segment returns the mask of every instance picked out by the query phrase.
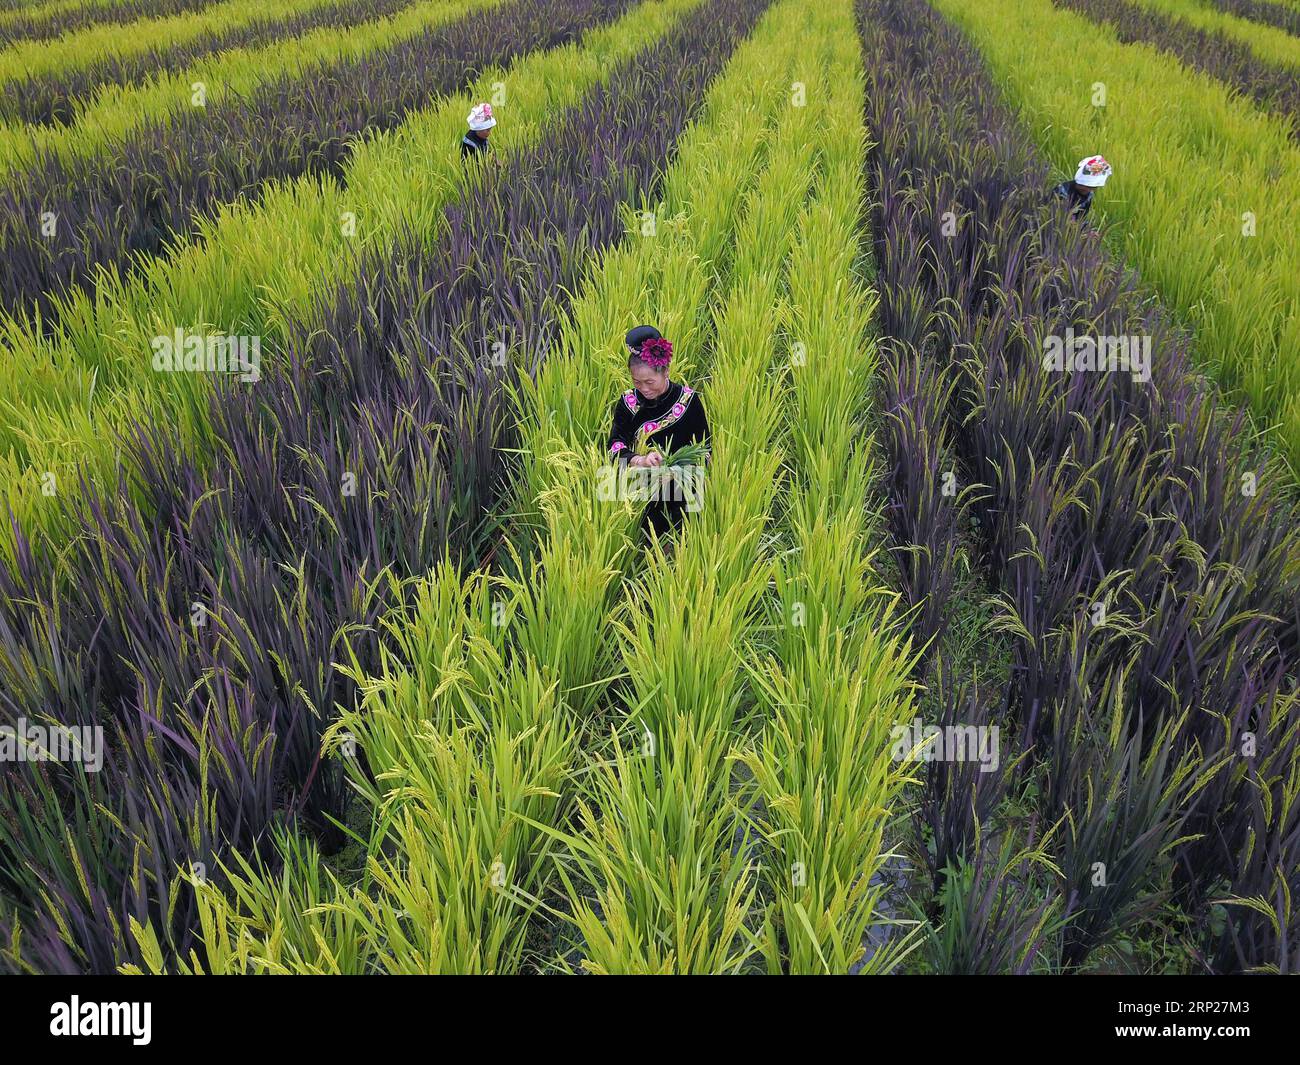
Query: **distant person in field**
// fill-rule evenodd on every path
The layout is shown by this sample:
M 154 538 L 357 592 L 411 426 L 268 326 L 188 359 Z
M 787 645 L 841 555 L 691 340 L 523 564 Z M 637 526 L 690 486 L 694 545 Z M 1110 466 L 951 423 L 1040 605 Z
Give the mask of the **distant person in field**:
M 673 464 L 672 454 L 687 446 L 702 453 L 699 461 L 707 461 L 710 432 L 701 396 L 685 383 L 669 379 L 672 344 L 653 327 L 644 324 L 629 331 L 625 337 L 632 388 L 614 402 L 609 443 L 609 458 L 632 468 L 647 468 Z M 686 499 L 675 498 L 679 492 L 665 492 L 663 499 L 651 499 L 647 506 L 642 528 L 663 536 L 679 525 L 688 509 Z
M 1092 204 L 1095 190 L 1103 186 L 1112 174 L 1112 167 L 1101 155 L 1095 155 L 1081 160 L 1073 180 L 1063 182 L 1053 189 L 1054 196 L 1068 202 L 1071 218 L 1082 219 L 1087 215 Z
M 468 130 L 462 139 L 461 148 L 463 157 L 477 156 L 488 151 L 490 131 L 496 124 L 490 103 L 484 102 L 475 106 L 467 117 Z

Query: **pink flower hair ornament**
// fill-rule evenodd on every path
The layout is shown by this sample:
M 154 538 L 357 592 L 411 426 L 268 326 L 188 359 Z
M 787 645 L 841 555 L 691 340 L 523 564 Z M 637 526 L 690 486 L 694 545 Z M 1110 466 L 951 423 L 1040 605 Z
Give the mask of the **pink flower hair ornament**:
M 645 340 L 638 351 L 638 358 L 649 366 L 658 370 L 666 369 L 670 363 L 673 351 L 671 342 L 664 338 L 653 338 Z

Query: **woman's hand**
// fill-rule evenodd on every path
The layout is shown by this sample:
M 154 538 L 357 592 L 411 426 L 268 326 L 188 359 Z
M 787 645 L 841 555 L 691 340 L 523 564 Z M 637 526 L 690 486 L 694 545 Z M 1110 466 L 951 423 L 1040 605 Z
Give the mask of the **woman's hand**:
M 648 454 L 635 456 L 629 460 L 629 467 L 645 468 L 662 465 L 663 461 L 663 456 L 657 452 L 652 452 Z

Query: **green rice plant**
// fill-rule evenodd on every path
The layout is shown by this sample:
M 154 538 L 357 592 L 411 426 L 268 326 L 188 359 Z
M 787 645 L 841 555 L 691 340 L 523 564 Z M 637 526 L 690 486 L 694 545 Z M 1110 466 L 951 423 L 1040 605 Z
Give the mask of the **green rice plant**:
M 45 64 L 25 64 L 14 79 L 0 79 L 0 115 L 8 123 L 44 126 L 70 124 L 96 95 L 110 86 L 139 85 L 171 73 L 184 72 L 208 56 L 292 41 L 325 26 L 340 31 L 378 21 L 413 5 L 417 0 L 292 0 L 296 5 L 287 9 L 282 2 L 256 7 L 225 8 L 229 23 L 201 15 L 197 31 L 181 20 L 167 34 L 143 34 L 141 47 L 131 37 L 121 38 L 106 50 L 65 54 L 66 61 L 49 69 Z M 194 13 L 190 0 L 179 0 L 179 5 Z M 170 3 L 167 11 L 175 13 L 178 3 Z
M 831 73 L 824 71 L 835 35 L 836 14 L 816 13 L 802 34 L 807 62 L 794 66 L 809 106 L 788 108 L 780 125 L 781 154 L 774 157 L 750 195 L 737 236 L 731 292 L 715 308 L 713 375 L 708 392 L 712 424 L 719 426 L 705 507 L 680 529 L 671 562 L 660 547 L 649 553 L 647 567 L 629 580 L 627 604 L 617 623 L 625 672 L 623 701 L 631 711 L 615 738 L 613 755 L 592 772 L 581 804 L 580 835 L 565 836 L 576 875 L 567 883 L 570 911 L 582 937 L 583 967 L 592 972 L 730 972 L 745 968 L 758 943 L 750 926 L 758 888 L 753 835 L 746 827 L 752 792 L 736 786 L 737 743 L 750 731 L 754 700 L 748 666 L 761 633 L 761 606 L 774 571 L 768 530 L 784 481 L 782 445 L 787 427 L 781 336 L 786 323 L 785 290 L 796 225 L 805 197 L 824 188 L 821 147 Z
M 528 422 L 548 446 L 547 453 L 531 455 L 530 474 L 546 478 L 538 493 L 538 508 L 549 526 L 539 542 L 531 577 L 502 584 L 514 590 L 509 625 L 517 672 L 531 668 L 534 654 L 575 709 L 595 708 L 597 695 L 610 681 L 608 599 L 621 562 L 628 558 L 629 508 L 598 503 L 592 508 L 591 451 L 582 445 L 600 434 L 615 389 L 607 385 L 581 437 L 559 447 L 554 444 L 560 405 L 535 408 Z M 730 946 L 752 889 L 753 874 L 739 875 L 727 890 L 731 901 L 725 906 L 720 926 L 697 937 L 696 922 L 713 925 L 716 847 L 735 818 L 726 808 L 727 774 L 715 771 L 725 753 L 726 731 L 719 731 L 719 743 L 707 759 L 683 760 L 679 768 L 695 792 L 707 781 L 716 799 L 710 806 L 712 831 L 701 831 L 709 862 L 678 861 L 661 848 L 671 847 L 703 817 L 683 816 L 684 808 L 662 807 L 663 814 L 679 831 L 666 833 L 667 825 L 638 836 L 642 848 L 658 845 L 665 863 L 681 870 L 677 888 L 685 915 L 681 933 L 671 945 L 647 941 L 643 952 L 626 956 L 608 955 L 607 971 L 656 970 L 666 965 L 715 970 L 737 964 L 739 955 Z M 779 111 L 786 88 L 771 71 L 777 34 L 789 34 L 793 5 L 783 5 L 764 20 L 712 91 L 696 139 L 688 135 L 674 166 L 715 166 L 717 139 L 734 129 L 734 119 L 758 106 L 759 129 L 767 129 L 764 114 Z M 568 819 L 537 818 L 534 827 L 566 850 L 559 867 L 572 890 L 604 876 L 624 834 L 616 823 L 601 816 L 616 804 L 580 799 L 575 821 L 590 830 L 570 833 L 561 827 Z M 685 223 L 647 242 L 624 245 L 652 262 L 635 275 L 657 274 L 673 286 L 666 292 L 682 309 L 701 305 L 698 267 L 681 272 L 679 265 L 693 262 Z M 755 550 L 741 539 L 732 549 L 736 573 L 750 573 L 750 590 L 719 601 L 712 631 L 723 640 L 738 621 L 735 611 L 756 598 L 762 587 L 762 575 L 754 573 Z M 746 337 L 740 324 L 775 314 L 769 290 L 754 292 L 732 330 L 741 348 L 760 361 L 771 323 Z M 634 814 L 638 794 L 642 803 L 659 794 L 636 791 L 636 770 L 612 775 L 597 762 L 588 770 L 575 767 L 569 790 L 578 782 L 585 797 L 595 777 L 605 777 L 605 787 L 627 787 L 634 790 L 616 806 Z M 598 941 L 597 924 L 618 942 L 626 937 L 608 923 L 614 904 L 600 907 L 604 921 L 570 901 L 566 908 L 580 933 L 584 925 Z M 548 384 L 560 384 L 565 363 L 559 363 L 561 377 L 548 378 L 548 371 L 569 353 L 567 345 L 543 369 L 537 385 L 523 386 L 529 398 L 538 399 Z M 650 898 L 643 896 L 626 903 L 626 935 L 638 936 Z M 603 309 L 602 345 L 620 336 L 628 319 L 613 317 L 620 304 Z M 776 468 L 769 464 L 766 475 L 752 474 L 756 493 L 770 492 Z M 726 653 L 714 660 L 720 682 L 737 671 Z M 682 718 L 680 734 L 685 748 L 696 746 L 694 724 Z M 594 276 L 612 280 L 611 265 L 623 258 L 617 251 L 602 262 Z M 609 835 L 610 846 L 598 845 L 584 850 L 594 828 Z M 564 400 L 580 395 L 571 378 L 565 382 Z M 764 72 L 760 87 L 738 90 L 760 71 Z M 782 73 L 795 58 L 793 43 L 783 53 Z M 759 183 L 746 203 L 762 202 Z M 644 821 L 626 825 L 627 832 L 643 832 Z M 573 517 L 580 519 L 570 527 L 550 524 Z M 525 923 L 532 911 L 521 905 L 518 918 Z M 572 572 L 559 564 L 583 559 Z M 581 735 L 583 726 L 575 723 L 573 735 Z M 581 298 L 578 307 L 596 308 Z M 678 182 L 676 188 L 701 187 Z M 600 533 L 593 544 L 592 527 Z M 585 519 L 596 516 L 594 527 Z M 649 880 L 646 890 L 657 890 Z
M 647 448 L 643 442 L 636 447 L 636 453 L 641 454 L 657 453 L 664 461 L 664 467 L 679 466 L 702 466 L 709 452 L 708 444 L 701 443 L 693 443 L 685 445 L 670 452 L 666 452 L 661 448 Z
M 739 969 L 750 951 L 736 937 L 756 883 L 748 857 L 728 861 L 738 821 L 731 805 L 730 750 L 745 709 L 745 678 L 738 650 L 756 627 L 758 604 L 767 585 L 769 564 L 759 550 L 765 512 L 770 511 L 779 481 L 780 456 L 763 434 L 775 428 L 763 424 L 770 407 L 760 401 L 750 407 L 748 421 L 715 414 L 729 429 L 717 442 L 713 483 L 703 511 L 687 521 L 671 565 L 660 548 L 653 552 L 648 566 L 629 580 L 627 612 L 617 624 L 632 715 L 633 755 L 617 741 L 613 772 L 592 772 L 581 808 L 582 835 L 565 838 L 586 890 L 569 894 L 575 923 L 586 934 L 604 917 L 602 935 L 584 934 L 584 966 L 594 972 L 713 972 Z M 770 285 L 752 284 L 721 309 L 711 399 L 731 386 L 763 399 L 762 373 L 780 318 Z
M 630 540 L 634 511 L 602 501 L 595 490 L 610 405 L 627 378 L 622 338 L 629 322 L 650 318 L 675 341 L 674 374 L 693 381 L 700 369 L 709 288 L 730 275 L 730 245 L 742 199 L 773 140 L 771 123 L 789 88 L 784 76 L 794 58 L 795 5 L 786 2 L 772 9 L 715 84 L 701 118 L 683 139 L 662 187 L 662 197 L 628 220 L 633 233 L 641 232 L 642 218 L 656 219 L 654 231 L 611 249 L 592 270 L 564 323 L 561 344 L 533 379 L 522 384 L 523 437 L 518 508 L 521 525 L 536 529 L 524 545 L 529 556 L 518 589 L 528 623 L 515 629 L 520 645 L 540 662 L 557 665 L 557 681 L 583 717 L 594 711 L 619 672 L 611 622 L 619 580 L 634 563 Z
M 275 872 L 259 863 L 256 867 L 238 854 L 211 879 L 186 874 L 178 879 L 195 894 L 206 958 L 200 959 L 196 953 L 170 961 L 151 924 L 142 925 L 132 917 L 131 932 L 141 947 L 143 964 L 122 966 L 122 974 L 241 975 L 278 974 L 345 975 L 368 971 L 368 943 L 352 910 L 335 902 L 344 893 L 336 877 L 325 868 L 314 842 L 302 836 L 282 829 L 277 831 L 275 848 L 281 863 Z
M 174 424 L 200 456 L 217 448 L 207 429 L 208 375 L 154 373 L 151 360 L 150 338 L 181 328 L 263 338 L 264 360 L 284 339 L 284 323 L 325 299 L 360 253 L 384 246 L 406 231 L 432 241 L 439 229 L 442 209 L 475 177 L 463 167 L 456 143 L 472 100 L 491 96 L 498 81 L 509 86 L 497 151 L 507 151 L 534 141 L 549 113 L 570 106 L 615 63 L 656 39 L 699 0 L 654 0 L 610 26 L 591 31 L 578 44 L 520 60 L 507 70 L 486 70 L 471 92 L 438 102 L 389 133 L 359 142 L 339 180 L 303 179 L 269 186 L 255 206 L 243 201 L 228 205 L 169 256 L 152 260 L 128 278 L 108 276 L 92 298 L 80 293 L 63 306 L 59 328 L 46 340 L 16 322 L 0 327 L 0 344 L 9 350 L 0 388 L 0 471 L 5 485 L 3 505 L 13 509 L 28 534 L 55 533 L 64 510 L 42 489 L 53 482 L 59 492 L 74 491 L 80 476 L 102 483 L 115 478 L 120 460 L 117 436 L 139 421 Z M 0 540 L 0 551 L 13 553 L 12 533 Z M 355 238 L 340 222 L 355 218 Z
M 1300 39 L 1277 28 L 1235 16 L 1201 0 L 1134 0 L 1139 4 L 1182 20 L 1200 29 L 1216 33 L 1245 44 L 1261 58 L 1277 65 L 1293 67 L 1300 66 Z
M 1300 203 L 1284 192 L 1300 182 L 1300 160 L 1285 124 L 1266 116 L 1209 77 L 1188 71 L 1171 58 L 1145 46 L 1121 46 L 1110 30 L 1043 0 L 1013 0 L 1009 2 L 936 0 L 936 6 L 972 37 L 1040 143 L 1065 171 L 1086 152 L 1103 150 L 1116 169 L 1100 203 L 1112 226 L 1108 238 L 1195 333 L 1200 360 L 1222 387 L 1248 404 L 1261 430 L 1290 462 L 1293 474 L 1300 466 L 1300 280 L 1294 234 L 1300 230 Z M 1214 181 L 1187 181 L 1189 162 L 1213 159 Z M 1093 106 L 1094 82 L 1106 85 L 1105 106 Z
M 876 480 L 871 440 L 862 421 L 877 356 L 868 331 L 875 298 L 854 275 L 864 194 L 861 65 L 849 12 L 841 11 L 840 43 L 824 83 L 831 96 L 821 138 L 826 173 L 818 197 L 800 216 L 789 274 L 790 302 L 789 337 L 799 354 L 788 369 L 792 488 L 784 533 L 791 547 L 776 558 L 770 611 L 771 652 L 749 665 L 753 685 L 766 725 L 740 755 L 749 772 L 754 826 L 764 845 L 763 893 L 766 903 L 760 942 L 768 973 L 888 971 L 906 952 L 906 939 L 863 956 L 871 926 L 893 921 L 881 914 L 879 872 L 887 857 L 883 835 L 907 773 L 891 756 L 890 730 L 912 712 L 911 655 L 897 623 L 896 599 L 874 576 L 869 545 L 873 518 L 863 509 Z
M 463 579 L 449 563 L 424 584 L 412 610 L 389 617 L 383 667 L 376 678 L 359 677 L 365 695 L 358 708 L 341 716 L 334 735 L 354 740 L 365 756 L 365 769 L 353 763 L 353 780 L 373 809 L 385 848 L 373 848 L 367 868 L 376 892 L 346 894 L 335 904 L 351 914 L 369 942 L 383 945 L 376 965 L 388 973 L 505 972 L 521 968 L 529 917 L 551 868 L 552 839 L 531 826 L 555 820 L 573 752 L 573 729 L 554 685 L 545 681 L 535 666 L 512 670 L 505 655 L 506 630 L 492 580 L 481 572 Z
M 736 828 L 726 777 L 709 758 L 689 756 L 696 739 L 693 722 L 679 716 L 669 733 L 660 733 L 663 747 L 649 755 L 649 747 L 617 748 L 609 762 L 595 765 L 590 788 L 610 804 L 603 811 L 582 802 L 575 832 L 560 835 L 567 852 L 562 878 L 569 901 L 569 918 L 581 938 L 584 970 L 595 975 L 703 973 L 738 973 L 753 950 L 746 927 L 757 887 L 750 862 L 726 853 L 719 867 L 717 860 L 719 842 L 732 839 Z M 591 902 L 592 885 L 605 885 Z
M 104 56 L 126 56 L 173 44 L 180 44 L 211 32 L 236 28 L 256 20 L 281 17 L 321 6 L 331 0 L 265 0 L 254 5 L 242 0 L 227 0 L 198 11 L 158 18 L 143 18 L 128 24 L 114 23 L 94 25 L 50 40 L 23 40 L 0 51 L 0 83 L 92 64 Z
M 0 25 L 34 16 L 49 16 L 69 9 L 78 8 L 109 7 L 119 0 L 38 0 L 34 3 L 18 2 L 0 12 Z
M 638 471 L 642 479 L 629 484 L 629 493 L 646 500 L 668 498 L 668 494 L 676 488 L 686 500 L 702 500 L 705 487 L 703 476 L 710 453 L 710 445 L 700 442 L 687 444 L 668 453 L 660 448 L 646 448 L 645 441 L 639 441 L 635 449 L 636 454 L 658 454 L 662 460 L 660 465 L 645 467 Z

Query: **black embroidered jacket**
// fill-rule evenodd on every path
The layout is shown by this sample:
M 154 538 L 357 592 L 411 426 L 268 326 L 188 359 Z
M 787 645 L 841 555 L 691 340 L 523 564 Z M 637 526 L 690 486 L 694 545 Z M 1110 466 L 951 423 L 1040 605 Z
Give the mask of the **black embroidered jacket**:
M 1053 188 L 1053 193 L 1058 199 L 1068 200 L 1071 217 L 1080 218 L 1086 216 L 1091 206 L 1094 193 L 1090 190 L 1085 193 L 1078 191 L 1073 181 L 1066 181 Z
M 476 136 L 471 130 L 463 136 L 461 144 L 462 157 L 470 157 L 489 150 L 489 144 L 487 140 Z
M 685 384 L 672 381 L 662 396 L 649 401 L 637 389 L 629 390 L 614 402 L 609 447 L 610 458 L 623 462 L 639 452 L 656 448 L 668 454 L 692 442 L 709 443 L 711 438 L 702 400 L 699 394 Z

